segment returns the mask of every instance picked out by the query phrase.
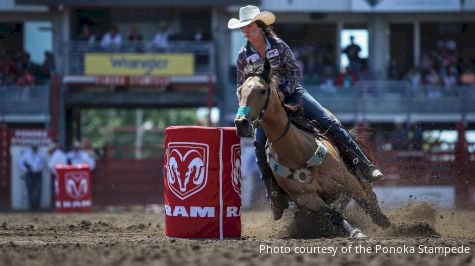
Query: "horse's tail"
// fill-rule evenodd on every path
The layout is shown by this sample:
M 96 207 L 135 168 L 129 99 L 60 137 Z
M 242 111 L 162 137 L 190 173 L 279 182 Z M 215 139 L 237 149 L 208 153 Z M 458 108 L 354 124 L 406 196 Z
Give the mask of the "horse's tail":
M 373 133 L 372 129 L 366 126 L 357 124 L 357 125 L 350 129 L 349 132 L 350 134 L 363 151 L 370 161 L 374 163 L 375 156 L 373 146 L 372 148 L 372 143 L 371 139 L 370 139 Z

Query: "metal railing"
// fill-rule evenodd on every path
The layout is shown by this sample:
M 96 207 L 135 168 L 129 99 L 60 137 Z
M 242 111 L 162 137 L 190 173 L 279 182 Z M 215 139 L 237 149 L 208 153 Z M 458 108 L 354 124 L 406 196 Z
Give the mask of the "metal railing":
M 475 86 L 455 86 L 450 88 L 431 86 L 412 87 L 409 83 L 401 81 L 374 81 L 370 82 L 359 82 L 355 86 L 347 88 L 332 86 L 319 86 L 308 84 L 302 86 L 325 107 L 334 113 L 344 122 L 366 121 L 381 122 L 394 122 L 400 120 L 404 121 L 413 118 L 419 121 L 430 121 L 453 122 L 465 118 L 469 121 L 475 121 Z M 237 109 L 237 102 L 234 85 L 229 84 L 226 93 L 228 102 L 224 105 L 224 118 L 227 123 L 232 120 Z
M 47 122 L 50 117 L 50 84 L 38 86 L 0 86 L 0 121 L 11 122 Z
M 165 49 L 157 47 L 152 41 L 133 42 L 127 41 L 122 42 L 120 46 L 101 47 L 99 42 L 91 43 L 84 41 L 70 41 L 65 43 L 63 48 L 64 50 L 63 62 L 66 74 L 71 74 L 84 75 L 84 57 L 86 53 L 194 53 L 194 64 L 195 74 L 206 74 L 215 73 L 215 52 L 214 43 L 209 41 L 171 41 L 168 48 Z
M 447 88 L 440 86 L 422 86 L 414 87 L 406 82 L 400 81 L 372 81 L 370 82 L 359 82 L 355 86 L 348 88 L 335 87 L 331 88 L 319 86 L 306 86 L 307 90 L 319 101 L 329 109 L 336 113 L 352 113 L 355 117 L 364 118 L 369 116 L 394 115 L 404 115 L 410 117 L 415 114 L 422 115 L 459 115 L 464 118 L 467 114 L 475 114 L 475 95 L 475 86 L 455 86 Z

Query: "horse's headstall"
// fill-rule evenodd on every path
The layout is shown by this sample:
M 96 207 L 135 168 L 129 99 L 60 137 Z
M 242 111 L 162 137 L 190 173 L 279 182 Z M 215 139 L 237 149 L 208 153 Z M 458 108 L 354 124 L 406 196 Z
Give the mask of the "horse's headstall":
M 264 65 L 260 64 L 250 64 L 245 67 L 244 72 L 247 77 L 256 76 L 258 76 L 262 78 L 267 82 L 265 83 L 270 83 L 270 71 L 269 69 L 264 67 Z

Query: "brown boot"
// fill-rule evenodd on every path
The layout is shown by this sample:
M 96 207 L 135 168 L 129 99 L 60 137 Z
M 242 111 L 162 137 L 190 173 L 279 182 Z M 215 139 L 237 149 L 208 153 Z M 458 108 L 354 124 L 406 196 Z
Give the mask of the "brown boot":
M 271 209 L 273 216 L 273 220 L 278 220 L 282 217 L 284 210 L 288 208 L 288 198 L 284 191 L 280 188 L 276 181 L 272 172 L 268 169 L 267 173 L 267 177 L 263 178 L 266 186 L 267 195 L 270 199 L 271 205 Z

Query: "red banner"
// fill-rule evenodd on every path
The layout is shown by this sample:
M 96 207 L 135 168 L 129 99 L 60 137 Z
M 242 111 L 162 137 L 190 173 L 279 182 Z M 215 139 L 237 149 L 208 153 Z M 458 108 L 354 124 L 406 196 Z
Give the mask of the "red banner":
M 56 166 L 58 177 L 56 188 L 56 211 L 60 213 L 73 212 L 90 212 L 92 208 L 92 201 L 91 184 L 90 169 L 88 165 L 77 165 L 73 166 L 67 165 Z
M 234 128 L 186 127 L 174 126 L 166 129 L 165 145 L 164 176 L 165 227 L 166 235 L 172 237 L 197 238 L 211 238 L 240 237 L 241 233 L 240 210 L 241 205 L 240 196 L 240 140 L 236 135 Z

